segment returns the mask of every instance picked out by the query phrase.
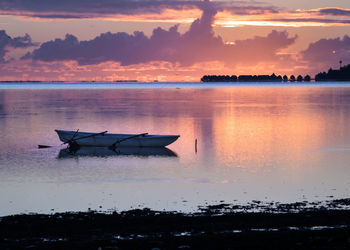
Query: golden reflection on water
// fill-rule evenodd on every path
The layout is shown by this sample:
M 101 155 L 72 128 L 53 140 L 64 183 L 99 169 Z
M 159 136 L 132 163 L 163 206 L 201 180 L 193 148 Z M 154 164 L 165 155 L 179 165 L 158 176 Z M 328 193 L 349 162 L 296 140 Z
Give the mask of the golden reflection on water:
M 277 157 L 286 161 L 296 161 L 301 158 L 305 157 L 305 151 L 316 149 L 322 147 L 325 139 L 325 125 L 320 115 L 313 110 L 306 108 L 303 103 L 298 103 L 288 102 L 283 91 L 277 91 L 283 93 L 275 93 L 271 96 L 258 91 L 253 91 L 247 94 L 249 99 L 254 99 L 260 102 L 254 105 L 248 105 L 236 104 L 234 100 L 239 99 L 242 93 L 234 93 L 230 103 L 222 114 L 214 116 L 213 123 L 213 137 L 217 158 L 224 159 L 229 162 L 230 160 L 238 160 L 242 167 L 247 167 L 246 162 L 251 166 L 258 167 L 260 162 L 267 162 Z M 294 95 L 293 91 L 296 89 L 288 89 L 288 96 Z M 280 95 L 273 101 L 275 94 Z M 295 168 L 299 165 L 293 165 Z
M 199 158 L 214 158 L 214 162 L 224 162 L 226 166 L 257 167 L 265 165 L 259 163 L 277 159 L 294 162 L 305 156 L 305 151 L 319 149 L 325 147 L 332 131 L 347 136 L 346 126 L 348 119 L 348 103 L 342 103 L 342 93 L 339 89 L 325 88 L 258 88 L 187 89 L 179 90 L 168 89 L 156 90 L 78 90 L 2 91 L 1 99 L 2 113 L 6 114 L 2 121 L 3 127 L 1 131 L 3 140 L 13 137 L 13 133 L 23 133 L 24 140 L 28 139 L 27 144 L 32 138 L 27 134 L 29 132 L 52 141 L 57 136 L 52 131 L 57 128 L 96 131 L 108 130 L 112 132 L 138 133 L 147 132 L 157 134 L 180 134 L 181 138 L 171 147 L 179 151 L 180 155 L 186 157 L 193 157 L 194 147 L 194 140 L 198 138 Z M 14 143 L 9 139 L 8 143 Z
M 21 190 L 41 189 L 43 197 L 50 196 L 60 197 L 55 200 L 58 207 L 69 208 L 65 194 L 69 190 L 74 195 L 85 197 L 86 202 L 95 202 L 103 196 L 107 201 L 106 188 L 116 197 L 107 204 L 121 203 L 125 207 L 143 200 L 150 206 L 155 203 L 173 209 L 172 201 L 185 198 L 194 206 L 205 200 L 215 199 L 234 200 L 271 199 L 294 200 L 306 194 L 310 199 L 330 194 L 341 197 L 348 193 L 350 171 L 348 167 L 350 144 L 350 88 L 287 87 L 250 87 L 205 89 L 195 88 L 173 89 L 141 89 L 17 90 L 0 90 L 0 179 L 1 195 L 14 199 L 11 192 L 16 192 L 17 202 L 27 198 L 20 195 Z M 40 151 L 36 149 L 38 144 L 61 145 L 54 131 L 56 128 L 86 131 L 105 131 L 127 133 L 180 134 L 179 140 L 169 146 L 179 158 L 141 157 L 77 158 L 57 160 L 58 149 Z M 194 140 L 198 138 L 198 152 L 195 153 Z M 55 183 L 54 190 L 47 188 Z M 1 213 L 7 213 L 7 207 Z M 83 205 L 77 204 L 78 209 Z

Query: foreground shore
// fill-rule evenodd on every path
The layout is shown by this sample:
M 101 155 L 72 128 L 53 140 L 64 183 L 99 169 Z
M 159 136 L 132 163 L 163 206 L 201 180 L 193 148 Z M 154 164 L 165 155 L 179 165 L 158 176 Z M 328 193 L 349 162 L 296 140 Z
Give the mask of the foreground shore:
M 122 212 L 100 213 L 95 211 L 72 213 L 57 213 L 52 215 L 32 214 L 7 216 L 0 218 L 0 249 L 153 249 L 259 249 L 263 248 L 274 249 L 345 249 L 350 248 L 350 209 L 346 208 L 350 203 L 350 199 L 333 201 L 324 206 L 314 207 L 305 203 L 283 204 L 276 208 L 268 209 L 257 202 L 249 208 L 263 207 L 260 212 L 247 212 L 249 207 L 223 204 L 201 208 L 200 213 L 186 214 L 174 212 L 160 212 L 147 209 L 139 209 Z

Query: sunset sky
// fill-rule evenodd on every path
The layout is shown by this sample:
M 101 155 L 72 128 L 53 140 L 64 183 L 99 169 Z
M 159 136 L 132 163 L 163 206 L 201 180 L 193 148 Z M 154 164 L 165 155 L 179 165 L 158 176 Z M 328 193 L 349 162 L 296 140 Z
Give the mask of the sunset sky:
M 340 59 L 345 64 L 350 64 L 350 0 L 278 0 L 247 1 L 145 0 L 64 0 L 59 1 L 47 0 L 0 0 L 0 80 L 55 80 L 74 81 L 89 80 L 104 81 L 127 80 L 150 81 L 199 81 L 203 74 L 272 74 L 313 74 L 333 68 L 338 68 Z

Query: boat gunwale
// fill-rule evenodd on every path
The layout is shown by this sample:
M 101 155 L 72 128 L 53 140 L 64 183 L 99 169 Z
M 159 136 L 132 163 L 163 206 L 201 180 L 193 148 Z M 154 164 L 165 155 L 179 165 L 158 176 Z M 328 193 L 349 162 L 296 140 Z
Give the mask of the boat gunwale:
M 125 137 L 137 135 L 138 134 L 123 134 L 109 133 L 107 132 L 103 134 L 100 134 L 92 132 L 79 132 L 67 130 L 61 130 L 55 129 L 56 133 L 73 134 L 77 133 L 75 134 L 79 135 L 80 134 L 87 135 L 91 135 L 96 134 L 96 137 L 107 137 L 105 136 L 112 137 L 116 137 L 120 136 L 121 137 Z M 146 138 L 155 137 L 163 137 L 161 138 L 168 137 L 180 137 L 180 135 L 168 135 L 147 134 L 145 135 L 139 136 L 142 138 L 148 137 Z

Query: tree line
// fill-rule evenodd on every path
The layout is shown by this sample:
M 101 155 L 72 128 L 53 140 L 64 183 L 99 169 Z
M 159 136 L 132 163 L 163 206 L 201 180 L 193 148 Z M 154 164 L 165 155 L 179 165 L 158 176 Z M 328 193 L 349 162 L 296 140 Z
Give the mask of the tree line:
M 311 77 L 308 75 L 305 76 L 299 75 L 296 77 L 293 75 L 289 76 L 285 75 L 284 76 L 278 75 L 278 76 L 273 73 L 272 75 L 240 75 L 238 76 L 234 75 L 228 76 L 230 75 L 204 75 L 201 79 L 202 82 L 303 82 L 301 81 L 307 82 L 311 81 Z M 339 70 L 334 70 L 330 68 L 327 73 L 323 72 L 318 73 L 315 77 L 315 81 L 350 81 L 350 64 L 343 67 L 340 67 Z
M 293 74 L 289 77 L 286 75 L 283 76 L 279 75 L 278 76 L 273 73 L 272 75 L 240 75 L 238 76 L 234 75 L 228 76 L 230 75 L 204 75 L 201 79 L 202 82 L 238 82 L 236 81 L 243 82 L 293 82 L 297 81 L 298 82 L 306 81 L 307 82 L 311 81 L 311 78 L 308 74 L 304 77 L 300 75 L 299 74 L 296 78 Z
M 315 77 L 315 81 L 350 81 L 350 64 L 347 65 L 343 67 L 342 68 L 341 66 L 339 70 L 334 70 L 331 68 L 329 69 L 327 73 L 326 72 L 322 72 L 318 73 Z

